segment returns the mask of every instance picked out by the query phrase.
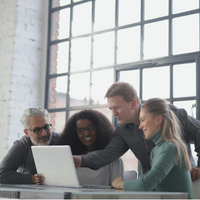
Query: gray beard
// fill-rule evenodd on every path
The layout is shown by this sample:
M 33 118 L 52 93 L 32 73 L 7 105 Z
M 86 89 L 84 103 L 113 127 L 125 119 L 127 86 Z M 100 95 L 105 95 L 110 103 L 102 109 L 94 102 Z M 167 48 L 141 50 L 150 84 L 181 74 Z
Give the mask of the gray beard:
M 52 137 L 52 133 L 48 141 L 44 142 L 45 143 L 40 143 L 40 139 L 39 137 L 37 141 L 33 140 L 34 139 L 30 136 L 32 143 L 37 146 L 44 146 L 49 145 Z

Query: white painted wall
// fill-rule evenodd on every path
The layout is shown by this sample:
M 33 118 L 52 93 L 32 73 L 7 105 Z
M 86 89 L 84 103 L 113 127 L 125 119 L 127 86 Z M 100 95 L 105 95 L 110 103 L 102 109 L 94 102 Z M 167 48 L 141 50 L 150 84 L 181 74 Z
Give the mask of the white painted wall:
M 47 29 L 48 13 L 48 0 L 0 0 L 0 131 L 1 129 L 0 138 L 0 162 L 15 140 L 20 138 L 24 135 L 22 126 L 19 120 L 26 108 L 39 106 L 44 107 L 45 80 L 46 66 Z

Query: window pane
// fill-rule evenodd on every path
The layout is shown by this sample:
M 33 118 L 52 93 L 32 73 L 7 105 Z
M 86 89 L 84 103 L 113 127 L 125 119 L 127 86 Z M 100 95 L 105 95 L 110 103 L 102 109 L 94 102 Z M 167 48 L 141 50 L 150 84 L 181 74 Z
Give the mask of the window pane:
M 71 0 L 52 0 L 52 7 L 56 7 L 63 6 L 67 5 L 71 3 Z
M 141 0 L 119 0 L 119 14 L 118 18 L 119 26 L 125 25 L 138 22 L 140 21 L 141 9 Z
M 139 85 L 140 81 L 140 74 L 139 70 L 130 70 L 128 71 L 120 71 L 119 75 L 119 79 L 120 81 L 124 81 L 129 83 L 134 87 L 138 94 L 139 97 L 140 95 Z
M 81 70 L 90 68 L 90 62 L 91 56 L 90 58 L 91 50 L 91 38 L 89 37 L 84 38 L 76 39 L 72 40 L 71 45 L 72 43 L 71 50 L 71 71 Z
M 75 114 L 76 113 L 82 110 L 72 110 L 70 111 L 69 112 L 69 118 Z
M 173 80 L 174 85 L 173 90 L 173 96 L 176 97 L 183 97 L 192 96 L 196 96 L 196 68 L 195 63 L 190 63 L 186 64 L 174 65 L 173 70 L 174 75 Z
M 114 63 L 114 32 L 107 32 L 109 33 L 99 34 L 94 36 L 94 55 L 93 63 L 94 67 L 97 67 L 109 65 L 113 65 Z
M 49 100 L 49 104 L 48 108 L 50 109 L 57 108 L 61 108 L 66 107 L 66 99 L 67 87 L 67 83 L 68 77 L 66 76 L 64 77 L 59 77 L 50 79 L 50 85 Z
M 172 13 L 174 14 L 182 12 L 189 11 L 194 9 L 198 9 L 199 7 L 199 0 L 172 0 Z
M 76 106 L 81 106 L 88 105 L 89 103 L 89 85 L 90 87 L 89 80 L 90 80 L 89 73 L 81 73 L 79 74 L 75 74 L 70 76 L 70 89 L 69 93 L 70 97 L 70 105 L 71 107 Z
M 168 22 L 169 21 L 165 20 L 164 21 L 147 24 L 144 27 L 144 59 L 154 58 L 159 57 L 167 56 L 168 54 Z
M 69 43 L 67 42 L 62 43 L 56 44 L 51 46 L 51 74 L 61 73 L 65 73 L 68 72 L 68 59 Z
M 174 105 L 179 108 L 183 108 L 187 111 L 188 115 L 192 116 L 192 117 L 196 118 L 196 107 L 194 105 L 196 104 L 196 100 L 189 100 L 187 101 L 177 101 L 173 102 Z
M 193 14 L 195 15 L 191 15 L 177 18 L 173 19 L 173 53 L 174 55 L 179 54 L 197 51 L 199 51 L 199 14 Z
M 68 8 L 66 9 L 62 9 L 64 10 L 57 11 L 52 14 L 52 33 L 51 40 L 54 40 L 68 38 L 69 36 L 70 14 L 70 9 Z
M 52 125 L 52 131 L 58 132 L 59 133 L 63 131 L 65 125 L 66 119 L 65 121 L 66 117 L 66 112 L 53 112 L 55 113 L 50 113 L 50 122 Z
M 94 30 L 96 31 L 111 28 L 113 28 L 115 24 L 115 0 L 96 0 L 95 3 L 95 17 Z
M 74 4 L 76 2 L 84 1 L 82 0 L 73 0 Z
M 96 110 L 104 114 L 110 121 L 112 124 L 112 114 L 111 110 L 107 107 L 103 108 L 95 108 L 92 110 Z
M 120 30 L 118 32 L 118 42 L 117 47 L 118 45 L 117 52 L 117 63 L 124 63 L 136 61 L 140 60 L 140 28 L 138 25 L 137 27 Z
M 91 96 L 92 104 L 106 104 L 107 102 L 107 101 L 104 97 L 109 87 L 113 82 L 113 69 L 110 69 L 106 70 L 96 71 L 92 72 L 92 81 L 91 92 Z
M 168 0 L 145 0 L 145 20 L 147 20 L 160 17 L 167 16 L 168 14 Z
M 164 66 L 164 67 L 151 68 L 143 70 L 143 100 L 156 97 L 165 98 L 169 98 L 170 91 L 169 76 L 169 68 L 168 66 Z
M 79 35 L 91 32 L 91 13 L 91 2 L 87 2 L 89 3 L 84 3 L 73 7 L 73 13 L 72 30 L 72 36 Z
M 103 108 L 95 108 L 91 110 L 96 110 L 104 114 L 110 121 L 112 124 L 112 114 L 111 110 L 107 107 Z M 69 117 L 70 117 L 76 113 L 82 111 L 80 110 L 73 110 L 69 112 Z

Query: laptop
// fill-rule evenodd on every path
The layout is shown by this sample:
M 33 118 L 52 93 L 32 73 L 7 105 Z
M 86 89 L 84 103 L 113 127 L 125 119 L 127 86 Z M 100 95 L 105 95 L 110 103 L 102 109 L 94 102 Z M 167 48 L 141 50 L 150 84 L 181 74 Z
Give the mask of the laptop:
M 80 188 L 99 188 L 101 189 L 112 188 L 111 186 L 97 185 L 80 185 L 79 182 L 77 174 L 72 155 L 70 146 L 66 145 L 51 145 L 47 146 L 31 146 L 32 151 L 38 175 L 39 174 L 41 174 L 44 178 L 44 185 L 59 186 L 71 187 Z

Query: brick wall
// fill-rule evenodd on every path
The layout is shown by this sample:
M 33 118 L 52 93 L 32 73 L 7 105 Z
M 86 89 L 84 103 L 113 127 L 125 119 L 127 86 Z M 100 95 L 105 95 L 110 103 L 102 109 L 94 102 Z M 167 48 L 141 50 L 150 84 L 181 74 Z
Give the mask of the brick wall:
M 45 77 L 46 65 L 47 26 L 48 6 L 48 0 L 0 0 L 0 120 L 0 128 L 1 132 L 0 137 L 0 162 L 12 145 L 14 141 L 24 135 L 23 128 L 19 122 L 24 110 L 30 107 L 44 106 Z

